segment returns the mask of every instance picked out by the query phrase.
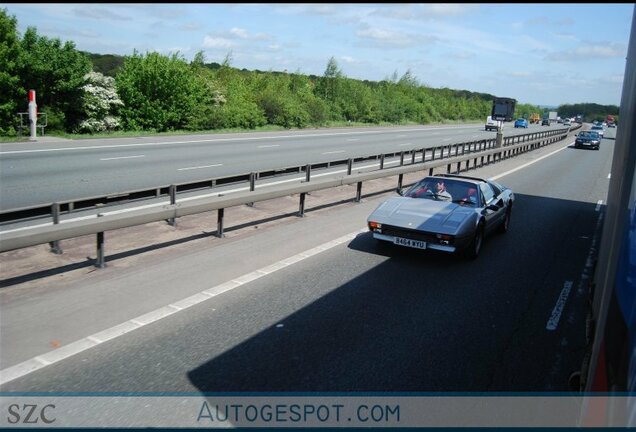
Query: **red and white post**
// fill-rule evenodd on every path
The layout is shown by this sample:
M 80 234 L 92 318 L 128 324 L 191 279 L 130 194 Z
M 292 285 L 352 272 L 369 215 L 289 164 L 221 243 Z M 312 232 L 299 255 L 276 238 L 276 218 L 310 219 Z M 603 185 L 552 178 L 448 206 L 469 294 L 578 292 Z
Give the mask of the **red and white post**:
M 29 92 L 29 96 L 28 111 L 30 127 L 30 139 L 35 141 L 36 137 L 37 115 L 36 92 L 32 88 Z

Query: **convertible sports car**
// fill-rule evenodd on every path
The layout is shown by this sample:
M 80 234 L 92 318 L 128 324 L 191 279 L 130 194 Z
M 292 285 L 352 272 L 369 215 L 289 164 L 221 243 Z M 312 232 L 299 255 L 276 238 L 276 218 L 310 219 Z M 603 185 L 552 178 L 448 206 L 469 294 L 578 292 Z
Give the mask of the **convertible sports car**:
M 433 249 L 451 253 L 455 252 L 462 253 L 471 258 L 476 258 L 480 252 L 484 237 L 497 229 L 504 233 L 508 231 L 514 197 L 512 190 L 491 180 L 451 174 L 439 174 L 434 176 L 427 176 L 406 190 L 397 190 L 401 196 L 389 198 L 378 206 L 367 219 L 368 226 L 375 239 L 403 246 L 420 249 Z

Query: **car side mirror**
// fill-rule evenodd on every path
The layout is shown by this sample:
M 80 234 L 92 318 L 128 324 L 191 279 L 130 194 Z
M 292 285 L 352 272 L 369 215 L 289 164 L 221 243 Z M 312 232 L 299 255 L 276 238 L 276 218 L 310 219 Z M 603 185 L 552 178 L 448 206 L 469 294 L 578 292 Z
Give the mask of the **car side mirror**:
M 500 209 L 501 208 L 497 205 L 495 204 L 491 204 L 487 206 L 486 209 L 494 211 L 499 211 Z

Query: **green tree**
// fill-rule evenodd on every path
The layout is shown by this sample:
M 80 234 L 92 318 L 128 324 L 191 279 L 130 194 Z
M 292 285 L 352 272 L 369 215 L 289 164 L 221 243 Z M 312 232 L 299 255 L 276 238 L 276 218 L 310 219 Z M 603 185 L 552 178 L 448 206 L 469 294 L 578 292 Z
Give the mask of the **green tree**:
M 116 77 L 116 82 L 120 98 L 124 104 L 120 111 L 122 121 L 126 128 L 136 130 L 142 130 L 153 129 L 157 131 L 177 130 L 184 129 L 188 127 L 194 113 L 203 106 L 211 102 L 212 98 L 205 84 L 185 60 L 176 53 L 166 57 L 156 52 L 152 52 L 141 55 L 135 51 L 132 56 L 126 58 L 121 70 Z
M 21 42 L 20 85 L 22 89 L 35 89 L 39 111 L 49 111 L 49 129 L 64 129 L 68 131 L 73 130 L 82 118 L 82 106 L 81 101 L 86 74 L 92 70 L 92 64 L 86 55 L 76 49 L 74 43 L 69 41 L 63 43 L 57 38 L 52 39 L 38 35 L 35 27 L 28 27 Z M 63 119 L 63 124 L 57 125 L 51 122 L 52 117 Z
M 220 94 L 224 96 L 225 102 L 211 109 L 209 121 L 210 127 L 214 129 L 229 128 L 246 128 L 250 129 L 268 124 L 263 111 L 256 101 L 257 97 L 255 93 L 255 83 L 253 77 L 254 73 L 243 72 L 229 66 L 230 60 L 229 53 L 225 60 L 219 69 L 215 71 L 215 80 L 219 90 Z
M 318 95 L 327 101 L 334 102 L 337 97 L 344 75 L 338 66 L 337 62 L 333 56 L 329 60 L 322 78 L 318 82 L 316 89 Z
M 14 135 L 17 124 L 17 115 L 20 99 L 26 100 L 26 91 L 20 86 L 19 65 L 19 61 L 21 49 L 17 29 L 17 21 L 15 16 L 9 16 L 6 9 L 0 9 L 0 135 Z

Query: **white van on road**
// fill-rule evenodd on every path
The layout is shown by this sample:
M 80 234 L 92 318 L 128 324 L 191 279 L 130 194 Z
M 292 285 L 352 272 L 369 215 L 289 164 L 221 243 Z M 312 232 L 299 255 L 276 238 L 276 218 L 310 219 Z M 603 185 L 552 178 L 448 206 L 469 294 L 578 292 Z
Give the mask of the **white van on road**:
M 491 116 L 488 116 L 486 122 L 485 126 L 485 130 L 488 131 L 492 130 L 497 131 L 498 129 L 498 123 L 495 119 L 494 121 Z

